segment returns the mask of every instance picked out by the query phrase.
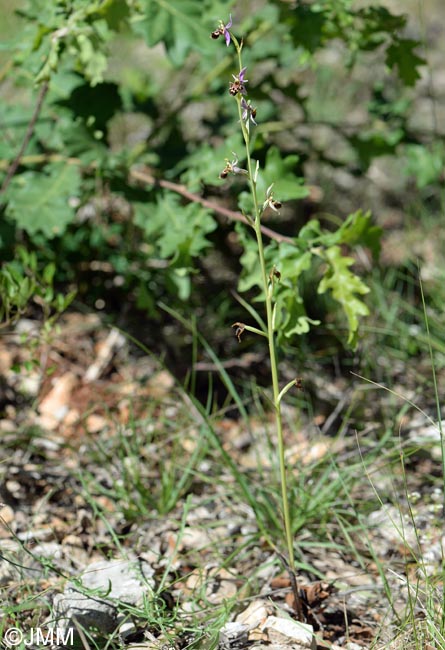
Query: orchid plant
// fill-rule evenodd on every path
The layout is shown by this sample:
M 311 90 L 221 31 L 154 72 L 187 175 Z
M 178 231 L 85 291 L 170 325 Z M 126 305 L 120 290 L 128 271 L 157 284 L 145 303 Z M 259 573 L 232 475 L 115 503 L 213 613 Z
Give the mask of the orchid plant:
M 297 612 L 301 619 L 302 613 L 295 576 L 295 559 L 291 519 L 289 506 L 287 474 L 281 405 L 283 397 L 293 386 L 298 385 L 301 380 L 295 378 L 281 389 L 279 382 L 276 343 L 275 306 L 274 295 L 277 284 L 280 280 L 280 272 L 275 266 L 267 267 L 261 227 L 262 216 L 268 208 L 278 212 L 282 203 L 273 196 L 273 184 L 268 187 L 264 197 L 259 197 L 257 187 L 259 164 L 252 159 L 250 148 L 251 143 L 250 134 L 251 125 L 256 125 L 257 111 L 248 98 L 246 68 L 242 63 L 242 53 L 243 43 L 238 41 L 231 30 L 232 24 L 232 15 L 226 25 L 222 21 L 218 28 L 210 35 L 216 40 L 222 35 L 228 47 L 232 42 L 237 54 L 239 73 L 232 76 L 233 80 L 229 82 L 229 93 L 236 101 L 241 129 L 245 146 L 247 170 L 238 166 L 238 157 L 235 152 L 233 161 L 226 160 L 220 178 L 225 179 L 230 174 L 245 176 L 249 183 L 253 206 L 253 215 L 244 215 L 255 234 L 265 302 L 266 320 L 258 319 L 260 328 L 238 322 L 233 325 L 239 342 L 245 330 L 267 338 L 269 351 L 273 397 L 278 443 L 278 451 L 281 485 L 281 504 L 288 558 L 285 562 L 291 576 Z

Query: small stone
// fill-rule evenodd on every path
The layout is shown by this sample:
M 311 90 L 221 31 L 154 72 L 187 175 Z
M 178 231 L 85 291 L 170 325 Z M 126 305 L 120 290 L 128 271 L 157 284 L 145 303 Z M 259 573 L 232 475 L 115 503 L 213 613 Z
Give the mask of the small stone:
M 302 648 L 308 648 L 311 650 L 316 650 L 316 642 L 312 626 L 307 624 L 295 621 L 291 619 L 274 616 L 269 616 L 263 625 L 261 629 L 267 632 L 269 641 L 273 643 L 288 643 L 290 642 L 299 644 Z
M 89 433 L 97 433 L 101 431 L 106 428 L 107 424 L 107 420 L 102 415 L 92 414 L 87 417 L 86 422 L 86 428 Z
M 269 602 L 259 599 L 250 603 L 248 607 L 236 617 L 236 622 L 240 623 L 246 626 L 250 629 L 252 629 L 261 625 L 265 622 L 268 616 L 273 612 L 273 608 Z
M 119 634 L 120 638 L 124 641 L 129 637 L 134 634 L 137 630 L 137 629 L 134 623 L 130 621 L 126 621 L 120 625 L 119 630 Z
M 0 522 L 5 525 L 10 526 L 14 520 L 15 519 L 15 515 L 14 511 L 11 507 L 7 505 L 2 505 L 4 506 L 0 508 Z
M 241 623 L 235 621 L 226 623 L 220 631 L 220 646 L 225 647 L 231 647 L 234 643 L 238 644 L 242 641 L 247 641 L 247 635 L 248 627 Z

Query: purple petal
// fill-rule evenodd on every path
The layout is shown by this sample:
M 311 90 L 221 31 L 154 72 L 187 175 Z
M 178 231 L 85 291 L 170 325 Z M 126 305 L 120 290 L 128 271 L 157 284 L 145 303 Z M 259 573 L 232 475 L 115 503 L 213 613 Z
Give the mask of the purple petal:
M 223 29 L 223 33 L 225 38 L 226 44 L 226 46 L 229 46 L 231 39 L 230 32 L 228 31 L 229 29 L 232 25 L 232 18 L 230 13 L 229 18 L 229 22 L 225 25 Z
M 244 82 L 244 76 L 247 68 L 245 66 L 240 72 L 238 76 L 239 81 L 242 83 Z

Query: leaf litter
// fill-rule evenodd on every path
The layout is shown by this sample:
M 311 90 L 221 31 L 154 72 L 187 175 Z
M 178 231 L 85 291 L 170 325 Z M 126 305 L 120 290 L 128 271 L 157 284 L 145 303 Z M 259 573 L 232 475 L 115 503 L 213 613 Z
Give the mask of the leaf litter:
M 387 502 L 388 462 L 373 467 L 368 480 L 355 483 L 350 503 L 343 503 L 330 522 L 308 518 L 296 535 L 300 570 L 298 577 L 306 622 L 297 622 L 290 579 L 262 533 L 252 507 L 242 502 L 234 476 L 203 437 L 202 422 L 168 371 L 153 357 L 136 355 L 120 332 L 105 329 L 97 316 L 68 313 L 62 319 L 57 332 L 41 347 L 23 345 L 23 335 L 15 332 L 0 340 L 0 366 L 2 377 L 0 524 L 1 555 L 0 584 L 4 601 L 3 628 L 18 622 L 12 610 L 33 596 L 33 604 L 20 613 L 22 627 L 42 625 L 57 612 L 57 605 L 94 565 L 102 568 L 105 585 L 110 579 L 104 560 L 138 562 L 150 567 L 154 583 L 145 581 L 138 601 L 129 603 L 125 595 L 108 597 L 106 588 L 100 595 L 117 627 L 106 629 L 118 646 L 153 648 L 215 647 L 225 649 L 334 648 L 386 647 L 397 632 L 396 615 L 403 616 L 413 584 L 421 592 L 425 571 L 434 576 L 440 563 L 443 538 L 440 523 L 441 496 L 428 477 L 437 472 L 437 437 L 431 433 L 431 424 L 417 417 L 409 434 L 418 447 L 405 461 L 415 479 L 417 492 L 410 509 L 402 494 L 397 504 Z M 240 472 L 256 486 L 274 471 L 270 453 L 271 417 L 252 415 L 247 423 L 218 414 L 212 422 L 224 450 L 233 458 Z M 326 417 L 315 413 L 312 420 L 287 433 L 289 466 L 313 468 L 336 461 L 327 475 L 332 482 L 342 462 L 350 463 L 358 454 L 356 437 L 347 435 L 335 438 L 320 433 Z M 162 602 L 162 615 L 143 616 L 149 601 Z M 317 491 L 323 485 L 306 472 L 304 489 Z M 383 485 L 384 502 L 372 501 L 372 485 Z M 20 328 L 38 337 L 39 323 L 21 323 Z M 418 597 L 418 620 L 426 617 Z M 392 595 L 391 609 L 384 593 L 389 587 Z M 168 496 L 183 481 L 174 498 Z M 123 634 L 128 616 L 132 625 Z M 340 380 L 338 394 L 345 394 Z

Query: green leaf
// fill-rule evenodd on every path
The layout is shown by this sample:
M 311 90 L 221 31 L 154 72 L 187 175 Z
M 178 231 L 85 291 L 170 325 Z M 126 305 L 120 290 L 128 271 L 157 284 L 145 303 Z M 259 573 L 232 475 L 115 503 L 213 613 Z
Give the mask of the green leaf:
M 404 170 L 406 174 L 414 176 L 418 187 L 423 188 L 429 185 L 438 183 L 443 173 L 445 161 L 445 149 L 442 142 L 435 142 L 429 147 L 422 145 L 406 145 L 407 163 Z
M 80 34 L 77 38 L 78 54 L 81 65 L 81 68 L 85 76 L 90 82 L 93 87 L 102 82 L 108 64 L 106 54 L 99 49 L 99 44 L 98 39 L 93 36 L 89 37 L 85 34 Z
M 414 86 L 416 82 L 421 76 L 418 68 L 426 64 L 426 60 L 418 56 L 414 51 L 420 44 L 418 41 L 404 38 L 399 38 L 389 46 L 386 52 L 386 63 L 391 68 L 397 68 L 398 74 L 401 80 L 408 86 Z
M 273 183 L 273 193 L 277 200 L 284 201 L 305 198 L 308 194 L 308 188 L 303 185 L 304 180 L 296 175 L 294 171 L 299 159 L 298 155 L 290 155 L 283 158 L 277 146 L 271 146 L 267 153 L 265 165 L 264 169 L 260 170 L 258 177 L 257 188 L 260 199 L 265 196 L 268 187 Z
M 310 251 L 302 252 L 297 246 L 282 242 L 278 247 L 277 253 L 273 257 L 275 265 L 281 276 L 275 290 L 276 314 L 275 326 L 279 334 L 279 341 L 284 337 L 288 339 L 296 334 L 300 335 L 309 331 L 311 324 L 318 326 L 319 322 L 307 317 L 302 297 L 299 290 L 299 280 L 302 273 L 311 269 L 312 255 Z
M 209 51 L 212 42 L 209 38 L 211 29 L 204 24 L 203 2 L 194 0 L 145 0 L 143 5 L 145 18 L 141 26 L 148 45 L 153 46 L 160 42 L 163 43 L 172 62 L 178 67 L 182 65 L 188 53 L 197 50 L 203 52 Z
M 278 340 L 281 344 L 283 337 L 289 339 L 296 335 L 301 335 L 307 333 L 310 329 L 310 325 L 319 325 L 320 321 L 312 319 L 307 316 L 303 301 L 297 292 L 293 288 L 289 288 L 280 292 L 276 299 L 276 313 L 275 326 L 278 333 Z
M 407 20 L 406 16 L 400 15 L 394 15 L 390 13 L 387 8 L 377 5 L 378 6 L 369 7 L 359 10 L 357 14 L 361 21 L 359 46 L 362 51 L 372 51 L 381 45 L 389 36 L 393 36 L 396 31 L 404 28 L 406 24 Z
M 100 17 L 104 19 L 111 30 L 117 31 L 127 24 L 130 16 L 130 9 L 126 0 L 103 0 L 102 4 L 96 9 L 94 9 L 94 13 L 97 13 Z
M 185 169 L 186 170 L 181 176 L 181 182 L 185 183 L 191 191 L 196 191 L 200 188 L 202 183 L 209 185 L 222 185 L 225 183 L 219 177 L 220 172 L 225 168 L 225 159 L 233 160 L 233 151 L 240 155 L 239 163 L 242 167 L 243 159 L 243 142 L 241 133 L 237 132 L 225 139 L 223 143 L 217 147 L 213 147 L 206 143 L 204 143 L 195 151 L 183 159 L 175 168 L 171 174 L 175 174 Z
M 313 255 L 310 251 L 303 251 L 296 245 L 272 242 L 265 250 L 266 265 L 269 270 L 274 265 L 281 275 L 280 280 L 276 282 L 274 294 L 274 301 L 276 305 L 275 328 L 278 338 L 278 343 L 282 344 L 295 335 L 300 335 L 309 331 L 311 325 L 318 325 L 319 321 L 313 320 L 307 316 L 303 300 L 299 290 L 299 280 L 302 274 L 310 269 Z M 254 287 L 258 287 L 259 292 L 254 301 L 262 301 L 264 297 L 256 242 L 244 232 L 242 227 L 238 225 L 237 229 L 243 244 L 244 252 L 241 258 L 243 270 L 238 287 L 240 292 L 249 290 Z
M 172 273 L 169 276 L 169 281 L 173 284 L 175 288 L 175 292 L 181 300 L 186 301 L 190 297 L 191 289 L 190 268 L 174 268 Z
M 339 244 L 344 244 L 352 247 L 356 245 L 362 245 L 368 247 L 371 251 L 374 258 L 378 258 L 380 251 L 380 242 L 383 231 L 381 227 L 373 225 L 372 221 L 372 217 L 370 212 L 363 213 L 361 209 L 348 216 L 342 225 L 335 232 L 321 234 L 318 239 L 319 243 L 326 247 L 328 247 Z
M 242 246 L 243 250 L 240 260 L 243 269 L 238 282 L 238 289 L 241 293 L 248 291 L 254 287 L 258 287 L 260 292 L 256 300 L 262 300 L 264 295 L 263 291 L 261 273 L 258 257 L 258 250 L 256 241 L 253 236 L 248 233 L 247 228 L 240 224 L 236 224 L 235 229 L 238 234 L 239 240 Z M 276 255 L 277 245 L 274 241 L 265 249 L 269 256 Z
M 54 263 L 50 263 L 43 269 L 42 276 L 43 280 L 47 285 L 51 285 L 53 281 L 56 270 L 56 267 Z
M 347 317 L 349 333 L 348 340 L 348 344 L 354 344 L 358 328 L 359 320 L 359 316 L 365 316 L 369 314 L 369 309 L 359 297 L 369 292 L 369 288 L 365 285 L 359 277 L 350 271 L 349 267 L 354 263 L 354 259 L 349 257 L 344 257 L 339 246 L 332 246 L 324 251 L 322 256 L 328 264 L 327 270 L 318 287 L 318 292 L 322 294 L 329 290 L 332 294 L 333 298 L 341 305 Z
M 397 146 L 401 142 L 405 134 L 403 128 L 395 128 L 391 130 L 385 127 L 385 130 L 379 130 L 363 131 L 356 135 L 349 136 L 348 140 L 355 150 L 357 154 L 363 170 L 367 170 L 374 158 L 381 156 L 395 155 Z
M 181 205 L 179 197 L 171 192 L 167 192 L 154 204 L 144 207 L 139 204 L 139 208 L 136 213 L 136 224 L 142 227 L 151 242 L 155 242 L 159 250 L 159 254 L 162 258 L 171 260 L 177 268 L 190 266 L 191 258 L 198 256 L 211 244 L 205 236 L 217 228 L 217 223 L 211 215 L 210 211 L 195 204 Z
M 70 199 L 77 197 L 79 193 L 80 183 L 80 175 L 77 166 L 58 163 L 48 166 L 45 173 L 27 172 L 15 177 L 12 181 L 6 193 L 7 200 L 6 215 L 30 235 L 41 231 L 46 237 L 50 238 L 63 234 L 67 226 L 74 219 L 74 211 L 70 204 Z

